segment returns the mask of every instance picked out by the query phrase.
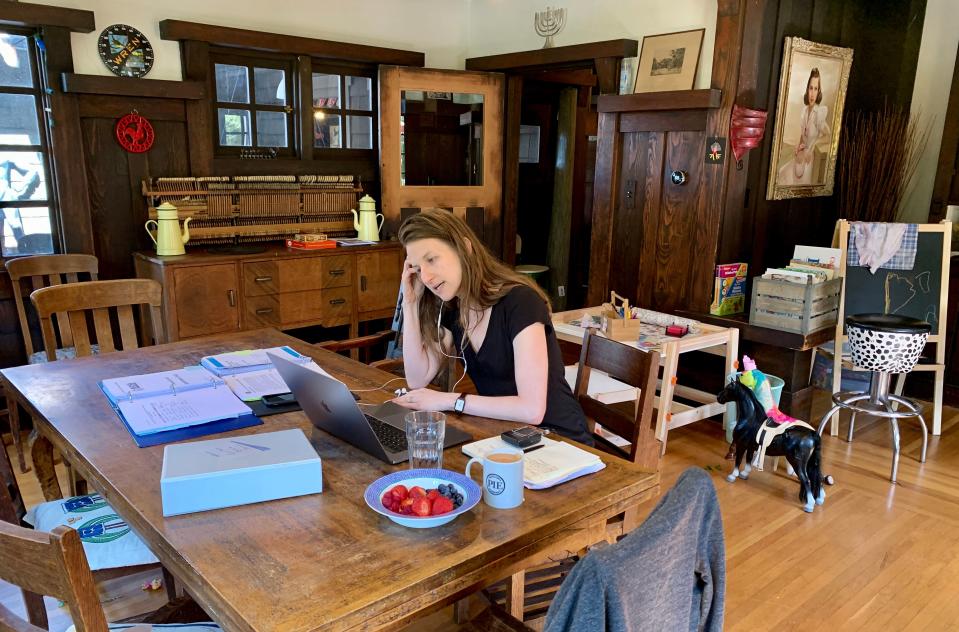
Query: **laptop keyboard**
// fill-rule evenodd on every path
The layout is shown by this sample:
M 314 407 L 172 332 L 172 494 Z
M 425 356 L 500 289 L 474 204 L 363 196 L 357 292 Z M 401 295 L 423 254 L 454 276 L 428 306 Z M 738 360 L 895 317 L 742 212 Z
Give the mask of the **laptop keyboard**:
M 406 451 L 408 446 L 405 432 L 402 431 L 390 424 L 383 422 L 376 418 L 366 414 L 365 416 L 376 435 L 384 447 L 393 452 L 401 452 Z

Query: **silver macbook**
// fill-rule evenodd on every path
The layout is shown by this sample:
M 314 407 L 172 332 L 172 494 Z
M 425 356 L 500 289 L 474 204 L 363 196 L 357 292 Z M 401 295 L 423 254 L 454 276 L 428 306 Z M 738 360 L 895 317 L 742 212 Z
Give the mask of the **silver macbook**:
M 300 364 L 276 354 L 268 353 L 275 367 L 314 426 L 358 448 L 391 464 L 400 463 L 408 459 L 405 429 L 405 415 L 409 410 L 392 402 L 386 402 L 381 405 L 360 407 L 345 384 L 306 365 Z M 446 425 L 444 444 L 446 448 L 472 440 L 470 435 L 456 428 Z

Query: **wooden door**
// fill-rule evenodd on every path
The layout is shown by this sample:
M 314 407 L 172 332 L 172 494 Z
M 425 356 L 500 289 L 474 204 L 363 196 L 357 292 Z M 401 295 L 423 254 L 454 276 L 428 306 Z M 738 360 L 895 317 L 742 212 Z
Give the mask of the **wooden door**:
M 380 159 L 382 207 L 385 218 L 384 231 L 395 234 L 404 217 L 426 208 L 447 208 L 467 219 L 482 241 L 497 255 L 501 254 L 502 240 L 503 106 L 505 78 L 497 73 L 424 69 L 384 65 L 380 71 Z M 448 95 L 462 94 L 482 95 L 482 161 L 476 161 L 477 169 L 482 175 L 482 184 L 455 186 L 405 185 L 401 156 L 401 114 L 404 91 Z M 405 174 L 406 179 L 422 173 L 424 156 L 411 150 L 411 161 Z M 428 123 L 425 115 L 411 113 L 411 126 L 425 127 Z M 441 181 L 449 175 L 445 172 L 431 172 L 430 181 Z M 476 120 L 470 119 L 469 128 L 476 129 Z M 441 148 L 435 144 L 430 148 L 433 154 Z M 430 164 L 436 165 L 435 156 L 431 156 Z
M 239 287 L 235 263 L 202 266 L 176 267 L 173 272 L 174 289 L 173 294 L 175 303 L 179 339 L 203 335 L 236 331 L 240 330 L 240 324 L 238 303 Z

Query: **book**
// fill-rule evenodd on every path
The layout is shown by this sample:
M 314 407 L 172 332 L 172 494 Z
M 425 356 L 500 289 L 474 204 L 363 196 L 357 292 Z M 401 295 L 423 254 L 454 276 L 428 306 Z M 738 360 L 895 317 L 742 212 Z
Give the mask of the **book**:
M 369 241 L 357 238 L 337 238 L 336 241 L 339 245 L 344 246 L 355 246 L 370 245 L 374 245 L 378 242 Z
M 582 476 L 605 469 L 605 464 L 597 455 L 562 441 L 558 441 L 543 437 L 541 441 L 542 447 L 524 454 L 524 486 L 529 489 L 545 489 Z M 496 436 L 463 445 L 461 449 L 465 455 L 475 458 L 481 458 L 497 449 L 516 450 L 515 446 L 508 444 L 499 436 Z
M 726 315 L 742 313 L 745 307 L 745 287 L 748 263 L 734 263 L 717 265 L 714 274 L 714 298 L 709 310 L 712 315 Z
M 267 351 L 285 354 L 295 361 L 305 364 L 312 363 L 312 359 L 299 353 L 287 346 L 266 349 L 244 350 L 202 357 L 200 365 L 218 377 L 240 373 L 255 371 L 262 371 L 272 368 L 272 363 L 267 355 Z
M 317 241 L 299 241 L 291 239 L 286 239 L 286 246 L 291 249 L 310 250 L 329 249 L 338 247 L 336 241 L 331 240 Z
M 100 387 L 123 422 L 135 436 L 144 436 L 253 414 L 252 410 L 235 396 L 223 382 L 199 367 L 191 367 L 184 369 L 112 379 L 99 382 Z

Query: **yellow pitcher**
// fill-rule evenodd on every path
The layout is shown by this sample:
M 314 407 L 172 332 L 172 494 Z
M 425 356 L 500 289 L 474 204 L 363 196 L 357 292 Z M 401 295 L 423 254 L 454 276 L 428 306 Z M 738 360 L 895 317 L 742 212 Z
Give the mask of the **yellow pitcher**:
M 379 232 L 383 225 L 384 215 L 376 213 L 375 200 L 368 195 L 366 195 L 359 200 L 360 211 L 358 217 L 356 210 L 350 209 L 354 216 L 354 226 L 358 233 L 358 238 L 367 241 L 379 241 Z M 379 222 L 377 225 L 377 218 L 379 218 Z
M 187 218 L 184 222 L 181 233 L 178 217 L 178 210 L 169 202 L 161 204 L 156 210 L 157 214 L 157 220 L 149 220 L 144 224 L 148 234 L 157 247 L 157 254 L 163 256 L 185 254 L 184 244 L 188 242 L 189 238 L 188 224 L 192 218 Z M 155 226 L 156 236 L 150 229 L 151 223 Z

